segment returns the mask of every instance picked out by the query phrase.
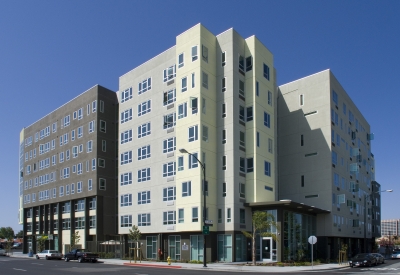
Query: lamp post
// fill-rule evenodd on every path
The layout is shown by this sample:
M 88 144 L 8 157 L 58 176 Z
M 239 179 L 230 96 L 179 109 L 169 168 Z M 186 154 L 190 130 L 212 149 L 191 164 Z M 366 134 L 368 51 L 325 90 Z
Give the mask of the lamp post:
M 364 251 L 367 252 L 367 237 L 366 233 L 367 229 L 367 203 L 367 199 L 371 199 L 371 196 L 374 194 L 379 194 L 383 192 L 393 192 L 393 190 L 389 189 L 387 190 L 373 192 L 369 194 L 365 194 L 364 197 Z
M 184 153 L 188 154 L 196 159 L 201 166 L 203 171 L 203 198 L 204 202 L 203 207 L 203 226 L 207 225 L 206 224 L 206 178 L 205 165 L 193 154 L 188 152 L 186 149 L 182 148 L 178 150 L 182 153 Z M 206 260 L 206 236 L 203 231 L 203 267 L 207 267 Z

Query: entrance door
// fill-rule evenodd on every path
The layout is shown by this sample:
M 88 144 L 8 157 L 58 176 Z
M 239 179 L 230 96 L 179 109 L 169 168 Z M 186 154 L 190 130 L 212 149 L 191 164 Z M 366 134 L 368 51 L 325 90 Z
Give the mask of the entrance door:
M 261 242 L 261 260 L 264 261 L 272 261 L 273 259 L 273 253 L 272 248 L 273 242 L 271 237 L 262 237 Z

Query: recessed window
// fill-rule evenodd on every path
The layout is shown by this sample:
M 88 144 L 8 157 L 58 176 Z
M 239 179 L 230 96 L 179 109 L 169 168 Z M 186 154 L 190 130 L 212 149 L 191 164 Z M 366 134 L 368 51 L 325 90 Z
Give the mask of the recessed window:
M 240 222 L 241 224 L 245 224 L 246 219 L 245 218 L 245 209 L 240 209 Z
M 181 92 L 183 92 L 187 91 L 187 77 L 185 77 L 181 79 L 181 83 L 182 89 L 181 87 Z
M 303 106 L 304 104 L 304 94 L 301 94 L 300 97 L 300 106 Z
M 302 133 L 301 138 L 301 146 L 304 146 L 304 136 Z
M 190 87 L 194 88 L 195 86 L 195 73 L 193 73 L 191 74 L 192 86 Z
M 267 161 L 265 161 L 265 166 L 264 164 L 265 170 L 265 175 L 271 177 L 271 163 Z
M 265 64 L 263 64 L 263 73 L 264 77 L 268 80 L 270 80 L 270 71 L 269 67 Z
M 128 173 L 121 174 L 120 177 L 120 185 L 122 186 L 132 184 L 132 172 L 128 172 Z
M 256 81 L 256 96 L 259 96 L 259 83 L 260 82 Z
M 178 159 L 178 171 L 180 171 L 184 170 L 184 160 L 183 156 L 179 156 Z
M 188 128 L 188 142 L 192 142 L 198 140 L 198 125 L 194 125 L 196 126 L 192 126 Z
M 250 106 L 246 108 L 246 121 L 248 122 L 253 120 L 253 106 Z
M 191 52 L 192 58 L 192 62 L 197 60 L 198 59 L 197 46 L 198 45 L 194 46 L 193 45 Z
M 244 57 L 243 57 L 239 55 L 239 73 L 240 71 L 243 75 L 244 73 L 244 64 L 245 60 L 244 62 Z
M 187 117 L 187 102 L 184 103 L 179 105 L 178 108 L 178 119 L 183 119 L 181 118 Z
M 150 213 L 146 213 L 144 214 L 138 214 L 138 226 L 150 226 L 151 224 L 151 215 Z
M 166 82 L 167 82 L 175 78 L 176 76 L 176 65 L 174 65 L 169 67 L 165 69 L 164 68 L 163 77 L 163 81 Z
M 239 183 L 239 192 L 240 198 L 245 198 L 245 184 L 243 183 Z
M 139 206 L 141 204 L 147 204 L 151 203 L 150 191 L 144 191 L 142 192 L 138 192 L 138 202 Z
M 120 158 L 120 165 L 124 165 L 132 162 L 132 151 L 126 151 L 128 152 L 121 153 Z
M 222 52 L 221 57 L 221 63 L 222 67 L 226 65 L 226 52 Z
M 222 170 L 226 170 L 226 156 L 222 156 Z
M 197 159 L 196 159 L 198 155 L 197 153 L 193 153 L 192 155 L 189 155 L 189 164 L 188 168 L 191 169 L 196 168 L 198 167 L 198 163 Z
M 100 120 L 100 132 L 106 133 L 106 121 Z
M 176 150 L 176 137 L 172 137 L 172 138 L 167 139 L 163 141 L 163 153 L 165 153 L 172 152 Z
M 165 115 L 163 121 L 163 129 L 168 129 L 174 127 L 176 123 L 176 113 L 172 113 Z
M 146 114 L 150 112 L 151 112 L 151 102 L 149 99 L 148 101 L 142 102 L 142 103 L 138 105 L 138 116 L 141 116 Z
M 170 104 L 174 102 L 175 102 L 176 98 L 176 89 L 172 89 L 172 90 L 167 91 L 163 93 L 163 105 L 165 106 Z
M 193 207 L 192 210 L 192 222 L 198 222 L 199 218 L 198 213 L 198 207 Z
M 188 182 L 183 182 L 182 185 L 182 197 L 186 197 L 191 196 L 191 181 L 186 181 Z
M 122 132 L 120 136 L 121 136 L 121 144 L 122 144 L 132 141 L 132 130 L 131 129 L 124 132 Z
M 268 113 L 264 112 L 264 125 L 269 128 L 270 128 L 270 115 Z
M 301 175 L 301 187 L 304 187 L 304 175 Z
M 272 105 L 273 100 L 272 97 L 272 92 L 270 91 L 268 91 L 268 99 L 267 97 L 268 103 L 271 107 Z
M 138 95 L 139 95 L 151 89 L 151 78 L 147 78 L 149 79 L 146 79 L 141 82 L 139 82 L 138 87 Z
M 208 141 L 208 127 L 204 125 L 203 124 L 202 135 L 203 141 L 209 142 Z
M 150 149 L 150 145 L 146 145 L 148 146 L 145 146 L 138 148 L 138 160 L 142 160 L 148 158 L 150 158 L 151 154 Z
M 222 78 L 222 92 L 225 92 L 226 90 L 226 77 Z
M 176 173 L 176 162 L 169 162 L 164 164 L 163 165 L 163 177 L 167 177 L 174 176 Z
M 226 218 L 227 223 L 230 223 L 231 221 L 231 208 L 227 208 L 227 216 L 226 214 L 227 220 Z
M 250 57 L 246 57 L 246 72 L 250 71 L 251 69 L 252 71 L 252 65 L 253 67 L 252 60 L 252 56 L 248 56 Z
M 132 204 L 132 194 L 124 194 L 120 196 L 120 207 L 122 207 L 131 206 Z
M 126 110 L 122 112 L 121 111 L 120 119 L 120 123 L 122 124 L 132 119 L 132 108 Z
M 208 89 L 208 74 L 203 71 L 202 74 L 202 86 L 207 89 Z
M 140 182 L 149 181 L 151 178 L 150 172 L 150 168 L 146 168 L 138 170 L 138 182 Z
M 184 223 L 184 209 L 178 209 L 178 223 Z
M 207 62 L 208 64 L 208 48 L 206 46 L 202 45 L 202 55 L 203 61 Z
M 222 103 L 222 118 L 225 118 L 226 116 L 226 104 L 224 103 Z
M 176 200 L 176 187 L 168 187 L 163 189 L 163 201 L 172 201 Z
M 146 123 L 145 123 L 139 126 L 138 127 L 138 138 L 141 138 L 151 134 L 151 127 L 150 122 Z
M 273 152 L 273 140 L 270 138 L 268 138 L 268 152 L 272 154 Z
M 245 133 L 241 131 L 239 133 L 239 146 L 244 147 L 245 147 Z
M 178 59 L 178 68 L 180 68 L 184 66 L 184 53 L 180 53 L 182 54 L 179 54 Z
M 257 131 L 256 138 L 257 147 L 260 147 L 260 133 L 258 132 Z
M 243 100 L 245 100 L 245 86 L 243 81 L 239 80 L 239 98 Z
M 253 158 L 247 158 L 246 161 L 246 172 L 249 173 L 254 171 L 254 165 Z
M 226 131 L 224 128 L 222 131 L 222 144 L 226 144 Z

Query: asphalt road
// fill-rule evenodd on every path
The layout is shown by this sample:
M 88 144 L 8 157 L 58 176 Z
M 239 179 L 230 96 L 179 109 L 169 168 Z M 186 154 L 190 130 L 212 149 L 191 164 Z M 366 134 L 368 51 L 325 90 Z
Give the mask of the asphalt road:
M 239 273 L 230 271 L 226 272 L 219 270 L 201 270 L 179 269 L 158 268 L 150 267 L 129 267 L 118 265 L 114 265 L 98 263 L 79 263 L 75 261 L 65 262 L 62 260 L 42 260 L 4 257 L 0 257 L 0 274 L 3 275 L 27 274 L 32 275 L 53 275 L 96 274 L 105 274 L 110 275 L 114 274 L 123 275 L 127 274 L 132 275 L 180 275 L 186 274 L 190 275 L 205 274 L 221 274 L 222 272 L 226 274 Z M 384 264 L 376 267 L 370 267 L 348 268 L 336 270 L 327 270 L 290 273 L 269 273 L 272 274 L 291 274 L 302 275 L 320 273 L 341 275 L 361 273 L 366 274 L 400 274 L 400 261 L 390 260 Z M 260 273 L 246 272 L 246 274 L 266 274 L 267 272 Z

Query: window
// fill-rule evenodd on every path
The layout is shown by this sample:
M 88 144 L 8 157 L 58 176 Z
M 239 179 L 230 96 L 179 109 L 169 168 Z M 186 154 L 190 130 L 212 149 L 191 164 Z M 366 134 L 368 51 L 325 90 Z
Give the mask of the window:
M 266 160 L 264 165 L 265 169 L 265 175 L 271 177 L 271 163 L 267 161 Z
M 120 177 L 120 184 L 121 186 L 128 185 L 132 184 L 132 172 L 126 172 L 128 173 L 121 174 Z
M 226 77 L 222 78 L 222 92 L 225 92 L 226 90 Z
M 256 134 L 256 141 L 257 147 L 260 147 L 260 134 L 258 131 Z
M 227 216 L 226 214 L 227 219 L 227 223 L 230 223 L 231 221 L 231 208 L 227 208 Z
M 226 197 L 226 191 L 227 193 L 226 184 L 225 182 L 223 183 L 222 184 L 222 197 Z
M 150 145 L 146 145 L 148 146 L 144 146 L 140 148 L 138 148 L 138 160 L 140 160 L 148 158 L 151 156 L 150 147 Z
M 301 94 L 300 97 L 300 106 L 303 106 L 304 104 L 304 94 Z
M 150 217 L 151 217 L 150 213 L 145 213 L 147 214 L 138 214 L 138 226 L 149 226 L 151 225 L 151 221 Z
M 52 125 L 52 133 L 55 133 L 57 130 L 57 122 L 54 122 Z
M 178 108 L 178 119 L 183 119 L 181 118 L 187 117 L 187 102 L 184 103 L 179 105 Z
M 151 179 L 150 170 L 150 168 L 143 168 L 145 169 L 138 170 L 138 182 L 142 182 L 147 181 Z
M 245 184 L 243 183 L 239 183 L 239 192 L 240 198 L 245 198 Z
M 226 52 L 222 52 L 221 59 L 221 61 L 222 67 L 226 65 Z
M 88 132 L 91 133 L 95 131 L 95 121 L 91 121 L 90 123 L 89 121 L 89 127 Z
M 93 141 L 91 140 L 87 142 L 87 153 L 88 153 L 92 152 Z
M 104 101 L 100 100 L 100 112 L 103 113 L 104 113 Z
M 172 89 L 163 93 L 163 105 L 165 106 L 170 104 L 174 102 L 175 102 L 176 98 L 176 89 Z
M 263 64 L 263 73 L 264 77 L 268 80 L 270 80 L 270 71 L 269 67 L 265 64 Z
M 149 78 L 144 80 L 138 84 L 138 95 L 139 95 L 151 89 L 151 78 Z
M 194 88 L 195 86 L 195 73 L 193 73 L 191 74 L 192 86 L 190 87 Z
M 192 222 L 197 222 L 199 221 L 198 208 L 199 207 L 193 207 L 192 210 Z
M 198 166 L 198 162 L 196 158 L 197 158 L 197 153 L 193 153 L 192 155 L 189 155 L 189 166 L 188 168 L 190 169 L 199 167 Z
M 226 116 L 226 104 L 224 103 L 222 103 L 222 118 L 225 118 Z
M 126 151 L 128 152 L 121 153 L 120 161 L 120 165 L 124 165 L 128 163 L 131 163 L 132 161 L 132 151 Z
M 181 79 L 181 83 L 182 89 L 181 87 L 181 92 L 183 92 L 187 91 L 187 77 L 185 77 Z
M 245 209 L 240 209 L 240 222 L 241 224 L 245 224 L 245 219 L 246 221 L 245 216 Z
M 239 106 L 239 120 L 243 122 L 245 121 L 245 108 L 243 106 Z
M 171 152 L 176 150 L 176 137 L 172 137 L 174 138 L 170 138 L 163 141 L 163 153 L 166 153 Z
M 147 101 L 146 101 L 138 105 L 138 116 L 141 116 L 145 114 L 150 112 L 151 110 L 151 101 L 149 100 Z
M 163 201 L 172 201 L 176 200 L 176 187 L 168 187 L 163 189 Z
M 246 57 L 246 72 L 247 72 L 251 70 L 252 70 L 252 56 L 248 56 L 250 57 Z
M 89 228 L 96 228 L 96 216 L 89 216 Z
M 197 60 L 198 59 L 197 46 L 198 45 L 192 47 L 192 52 L 191 50 L 192 54 L 192 62 Z
M 273 140 L 270 138 L 268 138 L 268 152 L 272 154 L 273 152 Z
M 98 160 L 98 166 L 102 168 L 106 167 L 105 166 L 105 160 L 100 158 Z M 78 166 L 79 168 L 79 163 Z M 81 165 L 82 167 L 82 164 Z
M 241 172 L 245 173 L 245 158 L 240 157 L 239 165 L 240 171 Z
M 132 131 L 131 129 L 126 131 L 122 133 L 121 134 L 121 144 L 122 144 L 132 141 Z
M 332 164 L 337 165 L 337 153 L 333 151 L 332 152 Z
M 243 73 L 244 75 L 244 57 L 243 57 L 239 55 L 239 72 Z
M 196 97 L 190 97 L 190 107 L 192 110 L 192 114 L 196 114 L 198 109 L 198 98 Z
M 202 74 L 202 86 L 207 89 L 208 89 L 208 74 L 203 71 Z
M 182 54 L 179 54 L 178 59 L 178 68 L 180 68 L 184 66 L 184 53 L 180 53 Z
M 96 100 L 92 102 L 92 113 L 96 112 L 97 105 L 97 101 Z
M 132 119 L 132 108 L 126 110 L 122 112 L 121 111 L 120 123 L 122 124 Z
M 222 170 L 226 170 L 226 156 L 222 156 Z
M 122 207 L 131 206 L 132 204 L 132 194 L 124 194 L 120 196 L 120 206 Z
M 71 141 L 74 141 L 75 139 L 75 130 L 72 130 L 71 133 Z M 54 144 L 55 146 L 55 141 Z
M 218 209 L 218 223 L 222 223 L 222 209 Z
M 174 127 L 176 124 L 176 113 L 171 113 L 169 114 L 168 114 L 164 116 L 163 125 L 163 129 L 168 129 Z
M 172 65 L 174 66 L 171 66 L 164 70 L 163 77 L 163 81 L 166 82 L 171 80 L 175 78 L 176 76 L 176 65 Z
M 144 191 L 142 192 L 138 192 L 138 204 L 147 204 L 151 203 L 150 191 Z
M 189 182 L 183 182 L 182 185 L 182 197 L 192 196 L 191 195 L 191 181 L 187 181 Z
M 138 138 L 144 137 L 151 134 L 151 127 L 150 122 L 142 124 L 138 128 Z
M 204 98 L 202 98 L 202 113 L 205 114 L 206 114 L 206 99 Z
M 59 189 L 59 195 L 60 197 L 64 196 L 64 186 L 60 186 Z
M 188 128 L 188 142 L 192 142 L 198 140 L 198 125 L 194 125 L 196 126 L 192 126 Z
M 209 142 L 208 141 L 208 127 L 204 125 L 201 127 L 203 127 L 202 136 L 203 137 L 203 141 Z
M 79 126 L 81 127 L 78 127 L 78 138 L 81 138 L 83 135 L 83 126 Z
M 70 125 L 70 115 L 69 115 L 65 117 L 64 116 L 63 122 L 64 122 L 63 126 L 66 127 Z
M 241 147 L 245 147 L 245 133 L 241 131 L 240 130 L 239 137 L 239 144 Z
M 121 217 L 121 221 L 120 219 L 121 227 L 132 227 L 132 215 L 124 215 L 122 216 Z
M 81 193 L 83 188 L 83 184 L 80 180 L 78 183 L 77 181 L 77 193 Z
M 178 223 L 184 223 L 184 209 L 178 209 Z
M 268 127 L 269 129 L 270 127 L 270 115 L 268 113 L 264 112 L 264 125 Z
M 64 136 L 64 144 L 67 144 L 69 141 L 69 133 L 65 133 Z
M 245 86 L 243 81 L 239 80 L 239 98 L 242 98 L 240 99 L 245 100 Z
M 246 121 L 249 122 L 247 121 L 252 121 L 253 119 L 253 107 L 251 106 L 249 107 L 247 107 L 246 110 Z
M 106 179 L 102 178 L 100 178 L 99 181 L 99 190 L 106 190 Z
M 222 131 L 222 144 L 226 144 L 226 131 L 224 128 Z
M 256 81 L 256 95 L 259 96 L 259 83 L 260 82 Z
M 253 172 L 253 158 L 247 158 L 246 162 L 247 172 L 248 173 Z
M 268 91 L 268 103 L 271 107 L 272 105 L 272 100 L 273 102 L 272 96 L 272 92 L 270 91 Z
M 60 152 L 59 155 L 59 163 L 65 162 L 64 161 L 64 152 Z
M 83 170 L 83 164 L 82 163 L 78 163 L 77 166 L 77 173 L 78 175 L 82 174 Z M 100 162 L 101 158 L 100 160 L 99 158 L 99 164 Z M 100 166 L 100 165 L 98 166 L 103 167 L 105 166 Z
M 304 187 L 304 175 L 301 175 L 301 187 Z
M 208 63 L 208 48 L 206 46 L 202 45 L 202 57 L 204 61 Z
M 343 109 L 342 107 L 344 115 L 346 115 L 347 109 L 347 107 L 345 103 L 343 103 Z
M 179 156 L 178 159 L 178 171 L 180 171 L 184 170 L 184 160 L 183 156 Z
M 123 91 L 121 91 L 121 103 L 123 103 L 128 100 L 132 98 L 132 88 L 129 88 Z
M 301 138 L 301 143 L 300 141 L 302 147 L 303 145 L 304 147 L 304 136 L 302 133 Z
M 176 224 L 176 211 L 165 211 L 167 212 L 163 212 L 163 224 L 165 225 Z
M 102 152 L 106 152 L 106 140 L 102 140 Z
M 165 177 L 174 176 L 176 173 L 176 162 L 168 162 L 170 163 L 163 164 L 163 177 Z
M 339 105 L 338 102 L 338 97 L 337 93 L 333 90 L 332 91 L 332 98 L 333 102 L 337 105 Z
M 92 191 L 93 188 L 92 179 L 88 179 L 88 191 Z

